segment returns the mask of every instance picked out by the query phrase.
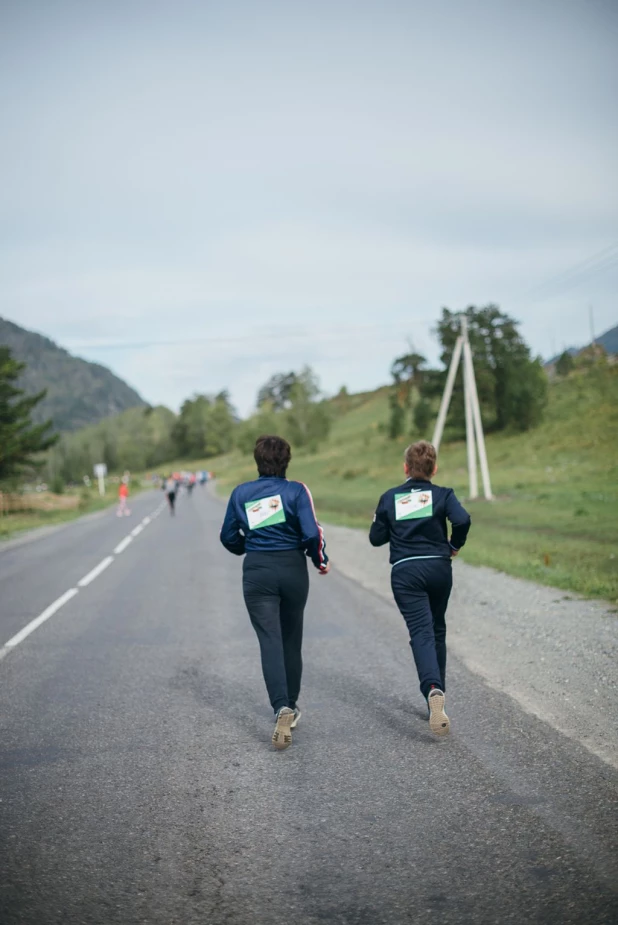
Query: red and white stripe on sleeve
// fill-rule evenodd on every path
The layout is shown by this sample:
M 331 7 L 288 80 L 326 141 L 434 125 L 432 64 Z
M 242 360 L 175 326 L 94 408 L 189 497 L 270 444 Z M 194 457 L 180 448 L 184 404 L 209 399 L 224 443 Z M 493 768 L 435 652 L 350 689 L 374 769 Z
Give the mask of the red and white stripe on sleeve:
M 320 565 L 320 570 L 326 566 L 324 555 L 325 557 L 325 539 L 323 530 L 317 519 L 315 508 L 311 492 L 307 485 L 301 482 L 309 498 L 313 515 L 319 534 L 319 540 L 318 553 Z

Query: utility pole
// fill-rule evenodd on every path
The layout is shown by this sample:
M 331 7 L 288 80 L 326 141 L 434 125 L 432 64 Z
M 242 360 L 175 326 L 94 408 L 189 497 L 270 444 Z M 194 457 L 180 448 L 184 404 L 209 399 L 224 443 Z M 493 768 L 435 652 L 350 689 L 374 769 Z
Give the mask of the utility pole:
M 595 343 L 594 325 L 593 306 L 592 304 L 589 304 L 589 319 L 590 327 L 591 345 L 593 346 Z
M 493 498 L 491 488 L 489 470 L 473 363 L 472 349 L 469 342 L 466 315 L 461 315 L 461 332 L 456 342 L 437 419 L 432 442 L 437 452 L 439 448 L 450 403 L 455 379 L 459 364 L 463 356 L 463 366 L 467 459 L 469 479 L 469 496 L 472 500 L 478 497 L 477 460 L 477 451 L 481 470 L 484 496 L 488 501 Z

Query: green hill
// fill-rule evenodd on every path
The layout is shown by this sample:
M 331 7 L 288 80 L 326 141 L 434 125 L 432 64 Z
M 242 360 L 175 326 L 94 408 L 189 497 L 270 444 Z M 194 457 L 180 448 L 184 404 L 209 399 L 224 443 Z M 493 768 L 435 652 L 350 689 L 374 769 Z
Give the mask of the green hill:
M 34 409 L 33 418 L 38 423 L 51 418 L 56 431 L 73 431 L 133 407 L 146 405 L 138 393 L 105 367 L 73 356 L 46 337 L 27 330 L 5 319 L 0 318 L 0 344 L 8 346 L 16 359 L 27 364 L 18 385 L 31 395 L 47 388 L 47 397 Z
M 618 596 L 618 554 L 616 550 L 618 514 L 618 366 L 599 365 L 551 382 L 544 424 L 525 434 L 495 434 L 488 436 L 487 447 L 495 502 L 468 502 L 474 529 L 461 557 L 472 564 L 482 564 L 561 588 L 615 600 Z M 316 453 L 296 452 L 288 476 L 307 482 L 312 490 L 320 519 L 368 529 L 378 497 L 386 488 L 402 479 L 402 454 L 407 441 L 430 435 L 412 434 L 407 439 L 388 441 L 383 432 L 388 416 L 387 389 L 332 402 L 336 416 L 330 437 Z M 437 482 L 453 486 L 463 500 L 468 495 L 465 442 L 443 444 Z M 255 477 L 253 461 L 237 452 L 207 462 L 207 467 L 216 471 L 223 492 L 241 480 Z

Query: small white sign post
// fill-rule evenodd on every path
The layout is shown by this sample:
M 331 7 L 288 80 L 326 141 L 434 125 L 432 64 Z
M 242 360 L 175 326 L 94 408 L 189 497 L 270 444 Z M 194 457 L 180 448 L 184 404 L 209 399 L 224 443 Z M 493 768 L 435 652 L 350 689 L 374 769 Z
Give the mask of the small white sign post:
M 479 403 L 474 371 L 472 352 L 468 337 L 467 320 L 464 314 L 461 319 L 461 332 L 456 342 L 439 411 L 432 442 L 437 452 L 438 451 L 442 436 L 458 367 L 463 355 L 464 393 L 468 473 L 469 473 L 469 496 L 472 500 L 478 497 L 477 462 L 477 449 L 480 464 L 484 495 L 487 500 L 493 500 Z
M 102 497 L 105 493 L 105 477 L 107 474 L 107 467 L 105 463 L 94 464 L 94 474 L 98 480 L 99 492 Z

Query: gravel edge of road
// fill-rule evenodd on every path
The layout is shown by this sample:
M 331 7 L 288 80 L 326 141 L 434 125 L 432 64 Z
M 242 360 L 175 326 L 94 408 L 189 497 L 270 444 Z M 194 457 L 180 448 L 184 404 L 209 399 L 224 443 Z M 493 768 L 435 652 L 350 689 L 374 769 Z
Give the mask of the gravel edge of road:
M 592 600 L 491 569 L 456 561 L 454 589 L 447 617 L 449 650 L 490 687 L 512 697 L 525 712 L 538 718 L 581 745 L 613 768 L 618 768 L 618 680 L 615 669 L 618 659 L 618 617 L 610 602 Z M 335 570 L 364 588 L 378 595 L 389 607 L 392 619 L 402 622 L 391 593 L 388 547 L 371 548 L 365 531 L 324 523 L 328 552 Z M 228 498 L 216 493 L 216 483 L 208 483 L 209 493 L 223 505 Z

